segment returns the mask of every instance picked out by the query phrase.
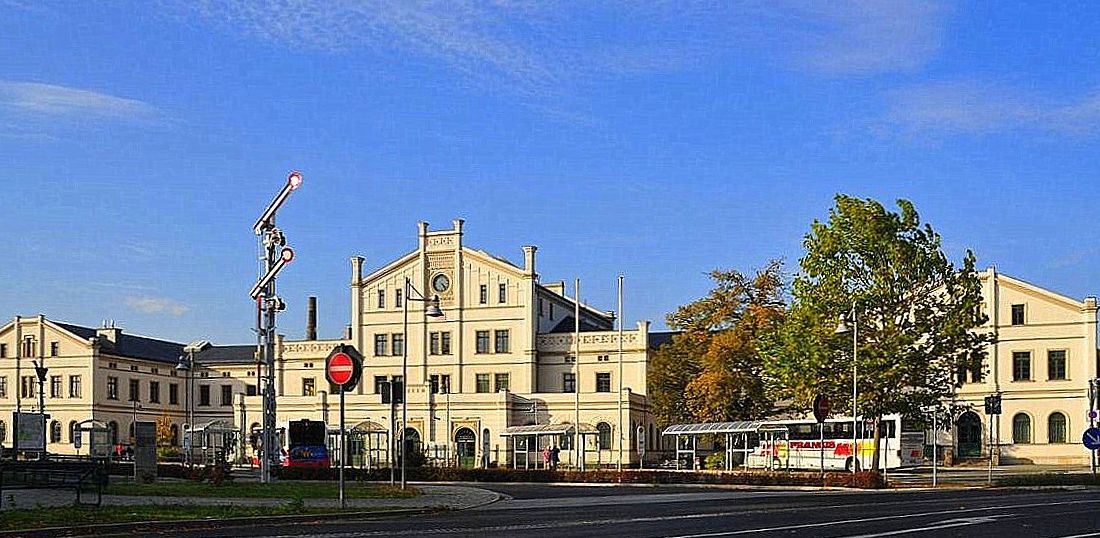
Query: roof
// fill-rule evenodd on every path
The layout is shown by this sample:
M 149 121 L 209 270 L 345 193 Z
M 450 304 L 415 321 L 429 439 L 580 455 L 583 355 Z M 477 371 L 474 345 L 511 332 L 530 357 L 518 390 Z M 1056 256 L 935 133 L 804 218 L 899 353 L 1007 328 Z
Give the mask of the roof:
M 547 333 L 570 333 L 575 332 L 575 318 L 572 316 L 566 316 Z M 607 328 L 599 327 L 588 322 L 582 319 L 580 326 L 580 332 L 589 332 L 604 331 L 608 330 Z
M 568 434 L 574 431 L 573 423 L 559 423 L 557 424 L 551 424 L 516 426 L 508 427 L 501 432 L 500 436 L 550 435 L 561 435 Z M 589 424 L 584 423 L 580 423 L 580 431 L 582 434 L 587 433 L 597 433 L 596 428 Z
M 254 344 L 244 345 L 210 346 L 195 354 L 195 359 L 197 363 L 201 365 L 210 364 L 252 364 L 256 362 L 256 352 L 257 346 Z
M 736 421 L 734 422 L 682 424 L 671 425 L 663 430 L 662 435 L 694 435 L 736 433 L 755 433 L 765 431 L 786 432 L 787 428 L 781 425 L 760 421 Z
M 185 344 L 141 336 L 130 335 L 123 332 L 119 328 L 117 342 L 112 342 L 105 338 L 99 338 L 99 342 L 104 350 L 118 356 L 150 360 L 167 363 L 176 364 Z M 96 337 L 98 333 L 96 329 L 76 325 L 61 323 L 56 324 L 62 328 L 85 339 Z
M 666 344 L 670 343 L 675 335 L 680 334 L 680 331 L 666 331 L 664 332 L 652 332 L 648 333 L 648 347 L 651 349 L 656 349 Z

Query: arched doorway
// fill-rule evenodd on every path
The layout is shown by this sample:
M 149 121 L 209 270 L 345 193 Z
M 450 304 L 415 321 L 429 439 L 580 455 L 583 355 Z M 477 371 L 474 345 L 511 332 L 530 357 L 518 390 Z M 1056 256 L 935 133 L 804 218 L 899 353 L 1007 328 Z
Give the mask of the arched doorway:
M 421 453 L 421 440 L 420 433 L 414 428 L 408 427 L 404 429 L 404 443 L 401 452 L 401 456 L 408 454 L 408 459 L 405 463 L 409 466 L 416 466 L 420 464 L 416 462 L 420 459 Z
M 471 428 L 459 428 L 455 434 L 454 441 L 456 445 L 456 452 L 458 464 L 461 467 L 471 468 L 475 466 L 476 458 L 476 434 Z
M 975 458 L 981 456 L 982 448 L 982 426 L 980 418 L 974 411 L 967 411 L 956 420 L 958 458 Z

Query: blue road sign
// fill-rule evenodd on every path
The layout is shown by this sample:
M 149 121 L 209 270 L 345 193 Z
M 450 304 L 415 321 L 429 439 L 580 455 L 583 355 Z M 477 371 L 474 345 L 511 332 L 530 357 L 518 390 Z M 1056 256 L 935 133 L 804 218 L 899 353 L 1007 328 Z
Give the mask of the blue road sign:
M 1096 428 L 1088 428 L 1084 433 L 1082 437 L 1082 441 L 1085 447 L 1091 450 L 1095 450 L 1100 449 L 1100 429 Z

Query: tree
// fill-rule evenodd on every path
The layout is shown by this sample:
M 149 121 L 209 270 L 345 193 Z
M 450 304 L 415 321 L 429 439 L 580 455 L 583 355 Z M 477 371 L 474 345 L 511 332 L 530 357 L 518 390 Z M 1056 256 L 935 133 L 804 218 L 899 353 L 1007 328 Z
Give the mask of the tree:
M 763 339 L 762 346 L 769 374 L 781 383 L 784 395 L 793 399 L 796 405 L 807 406 L 814 393 L 828 394 L 836 404 L 850 401 L 853 364 L 851 334 L 834 334 L 840 316 L 854 311 L 858 332 L 858 411 L 861 416 L 878 418 L 889 413 L 917 414 L 922 406 L 937 405 L 955 391 L 958 371 L 979 371 L 993 333 L 979 329 L 986 319 L 981 312 L 981 291 L 973 253 L 968 250 L 958 268 L 943 254 L 941 238 L 928 224 L 922 224 L 913 203 L 898 199 L 899 213 L 889 211 L 876 201 L 839 195 L 826 223 L 815 221 L 804 241 L 807 253 L 800 261 L 801 273 L 794 279 L 792 308 L 782 325 Z M 880 439 L 876 425 L 875 449 Z M 872 467 L 878 468 L 878 450 Z
M 756 337 L 778 322 L 784 311 L 781 263 L 774 261 L 750 277 L 736 271 L 713 270 L 709 276 L 717 283 L 707 296 L 683 306 L 668 316 L 668 326 L 681 332 L 657 351 L 650 366 L 650 391 L 655 415 L 662 424 L 681 422 L 709 422 L 756 418 L 771 411 L 773 402 L 766 391 L 762 361 L 756 347 Z

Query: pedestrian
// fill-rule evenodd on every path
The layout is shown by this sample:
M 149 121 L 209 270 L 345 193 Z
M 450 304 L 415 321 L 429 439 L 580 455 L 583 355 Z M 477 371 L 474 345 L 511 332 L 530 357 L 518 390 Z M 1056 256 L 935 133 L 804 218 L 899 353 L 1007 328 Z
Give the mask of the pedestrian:
M 542 455 L 543 469 L 550 469 L 551 453 L 551 447 L 548 445 L 543 448 L 541 455 Z
M 552 447 L 550 455 L 551 470 L 556 471 L 558 464 L 560 460 L 560 449 L 556 445 Z

